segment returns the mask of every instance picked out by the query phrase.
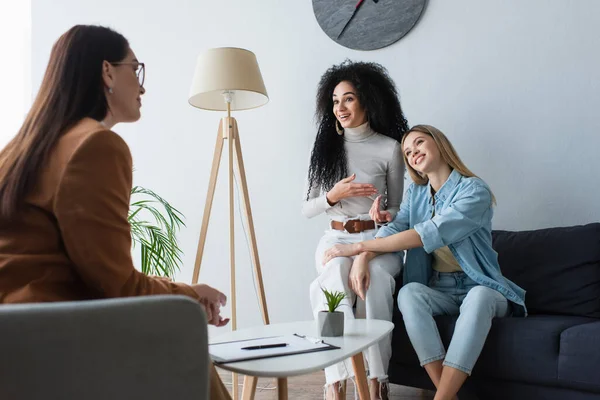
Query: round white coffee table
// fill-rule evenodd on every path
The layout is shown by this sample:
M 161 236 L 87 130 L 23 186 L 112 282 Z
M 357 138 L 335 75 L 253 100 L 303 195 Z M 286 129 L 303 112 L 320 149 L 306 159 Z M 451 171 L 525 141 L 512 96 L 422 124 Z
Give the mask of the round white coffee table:
M 394 324 L 388 321 L 357 319 L 345 321 L 344 337 L 323 337 L 326 343 L 339 347 L 339 349 L 239 362 L 219 364 L 219 368 L 246 375 L 242 396 L 243 400 L 253 400 L 258 377 L 273 377 L 278 379 L 278 389 L 279 399 L 287 399 L 287 377 L 306 374 L 317 371 L 351 357 L 359 394 L 361 400 L 370 399 L 362 351 L 381 340 L 392 331 Z M 216 343 L 291 334 L 295 333 L 308 336 L 317 337 L 317 323 L 313 320 L 307 321 L 267 325 L 263 325 L 231 332 L 211 338 L 211 343 Z

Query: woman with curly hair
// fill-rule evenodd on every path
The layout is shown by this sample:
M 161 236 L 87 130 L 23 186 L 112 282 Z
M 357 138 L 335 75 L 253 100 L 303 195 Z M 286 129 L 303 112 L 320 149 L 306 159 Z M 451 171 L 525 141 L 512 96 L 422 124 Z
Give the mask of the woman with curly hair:
M 331 222 L 319 243 L 315 254 L 318 277 L 310 286 L 310 298 L 315 319 L 326 303 L 321 288 L 347 293 L 341 308 L 347 319 L 359 318 L 392 320 L 394 282 L 402 267 L 402 253 L 388 253 L 372 258 L 367 270 L 356 271 L 352 267 L 354 257 L 339 257 L 329 260 L 326 264 L 322 263 L 324 251 L 336 244 L 356 243 L 374 238 L 379 224 L 391 222 L 398 211 L 403 191 L 404 167 L 400 142 L 408 126 L 402 111 L 395 85 L 383 66 L 373 63 L 347 61 L 328 69 L 322 77 L 318 86 L 316 114 L 318 121 L 318 130 L 311 156 L 305 197 L 302 212 L 308 219 L 326 212 Z M 387 370 L 391 353 L 391 335 L 366 351 L 371 398 L 387 398 Z M 350 363 L 346 361 L 325 369 L 328 398 L 344 398 L 345 381 L 354 374 Z M 371 218 L 368 212 L 378 194 L 385 196 L 382 209 Z M 352 309 L 356 300 L 356 315 Z

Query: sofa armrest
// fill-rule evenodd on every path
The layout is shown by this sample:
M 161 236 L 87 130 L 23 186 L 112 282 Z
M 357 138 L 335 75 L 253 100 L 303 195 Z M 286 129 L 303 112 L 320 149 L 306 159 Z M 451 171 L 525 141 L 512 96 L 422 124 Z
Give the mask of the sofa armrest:
M 560 344 L 558 370 L 558 378 L 561 380 L 569 381 L 592 385 L 596 388 L 600 381 L 600 370 L 597 365 L 600 365 L 600 321 L 573 326 L 563 331 L 560 338 Z
M 37 304 L 0 305 L 0 399 L 7 399 L 115 399 L 197 399 L 208 398 L 208 370 L 209 366 L 207 324 L 203 308 L 199 303 L 183 296 L 149 296 L 117 299 Z

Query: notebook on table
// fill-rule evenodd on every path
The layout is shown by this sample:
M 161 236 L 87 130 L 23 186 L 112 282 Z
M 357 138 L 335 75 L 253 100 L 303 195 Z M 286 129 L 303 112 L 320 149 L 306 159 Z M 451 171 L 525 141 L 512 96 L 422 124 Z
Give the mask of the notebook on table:
M 338 349 L 340 348 L 327 343 L 321 339 L 297 334 L 286 335 L 258 338 L 246 340 L 224 342 L 209 344 L 209 353 L 212 359 L 215 364 L 221 364 L 276 357 L 299 354 Z

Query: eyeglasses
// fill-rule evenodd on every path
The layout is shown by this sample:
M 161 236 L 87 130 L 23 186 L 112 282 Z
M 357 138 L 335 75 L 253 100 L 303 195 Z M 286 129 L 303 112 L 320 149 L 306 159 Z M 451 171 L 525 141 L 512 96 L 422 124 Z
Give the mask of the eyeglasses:
M 113 62 L 110 64 L 115 65 L 135 65 L 137 66 L 135 72 L 139 82 L 140 86 L 143 86 L 145 79 L 145 65 L 144 63 L 136 62 Z

